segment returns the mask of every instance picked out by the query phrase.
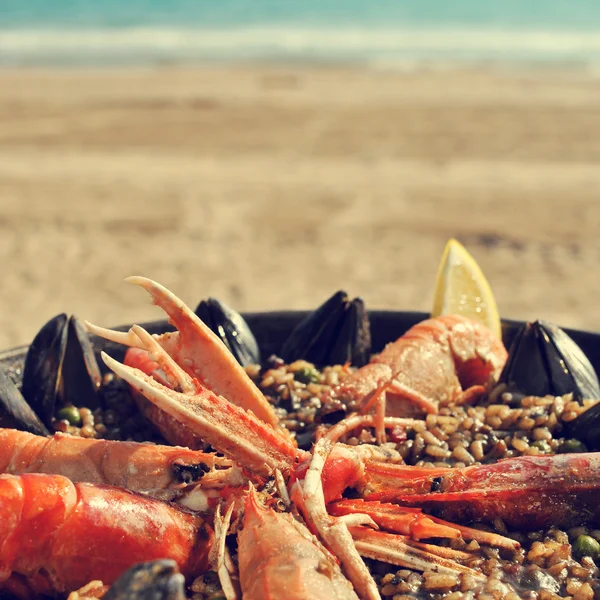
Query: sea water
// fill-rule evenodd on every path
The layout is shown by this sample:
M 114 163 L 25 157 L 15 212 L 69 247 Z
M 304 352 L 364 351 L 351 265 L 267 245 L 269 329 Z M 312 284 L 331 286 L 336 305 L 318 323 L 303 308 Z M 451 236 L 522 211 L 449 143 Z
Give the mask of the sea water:
M 327 63 L 362 63 L 372 65 L 422 65 L 510 63 L 533 63 L 592 66 L 600 61 L 600 0 L 0 0 L 0 65 L 70 64 L 75 65 L 149 64 L 233 61 L 269 61 Z

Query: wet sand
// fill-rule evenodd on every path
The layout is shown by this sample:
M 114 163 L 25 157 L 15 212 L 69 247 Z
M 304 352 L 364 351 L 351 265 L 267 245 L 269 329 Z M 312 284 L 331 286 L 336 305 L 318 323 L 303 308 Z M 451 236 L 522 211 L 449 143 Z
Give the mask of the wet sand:
M 122 282 L 128 274 L 141 274 L 157 279 L 194 306 L 201 297 L 216 296 L 241 310 L 314 307 L 340 287 L 363 297 L 370 307 L 426 310 L 430 307 L 437 263 L 447 238 L 454 236 L 467 245 L 490 279 L 503 315 L 515 318 L 546 318 L 567 326 L 600 329 L 600 168 L 600 80 L 582 73 L 538 72 L 389 72 L 358 69 L 243 67 L 219 68 L 70 71 L 0 70 L 0 254 L 4 262 L 0 299 L 0 348 L 28 342 L 46 320 L 62 310 L 105 325 L 156 318 L 160 315 L 141 291 Z

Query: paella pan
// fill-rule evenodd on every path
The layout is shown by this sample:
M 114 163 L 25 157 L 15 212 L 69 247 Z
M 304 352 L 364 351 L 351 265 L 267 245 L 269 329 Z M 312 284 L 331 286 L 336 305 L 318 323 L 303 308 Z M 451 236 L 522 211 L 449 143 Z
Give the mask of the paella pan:
M 216 300 L 202 302 L 194 312 L 162 285 L 139 276 L 131 280 L 148 292 L 170 319 L 106 330 L 89 324 L 91 337 L 77 318 L 60 315 L 45 325 L 31 345 L 0 354 L 2 405 L 0 500 L 0 577 L 3 593 L 16 597 L 127 598 L 411 598 L 596 598 L 600 593 L 597 564 L 600 559 L 600 448 L 597 369 L 600 364 L 600 336 L 591 332 L 565 331 L 550 323 L 502 321 L 502 341 L 482 324 L 462 316 L 367 310 L 362 302 L 339 291 L 314 312 L 238 314 Z

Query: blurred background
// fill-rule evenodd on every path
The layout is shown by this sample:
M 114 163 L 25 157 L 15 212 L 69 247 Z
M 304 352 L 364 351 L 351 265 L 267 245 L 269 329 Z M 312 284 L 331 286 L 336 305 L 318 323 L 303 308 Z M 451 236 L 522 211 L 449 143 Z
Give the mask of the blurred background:
M 4 263 L 0 295 L 0 348 L 28 342 L 45 321 L 62 311 L 105 325 L 159 318 L 141 291 L 123 283 L 123 277 L 137 273 L 159 280 L 194 307 L 201 298 L 216 296 L 239 310 L 314 308 L 338 288 L 363 297 L 370 308 L 430 310 L 437 264 L 448 237 L 462 241 L 487 273 L 503 316 L 523 319 L 544 318 L 578 328 L 600 329 L 600 168 L 600 4 L 595 0 L 444 0 L 327 0 L 129 0 L 1 0 L 0 5 L 0 255 Z

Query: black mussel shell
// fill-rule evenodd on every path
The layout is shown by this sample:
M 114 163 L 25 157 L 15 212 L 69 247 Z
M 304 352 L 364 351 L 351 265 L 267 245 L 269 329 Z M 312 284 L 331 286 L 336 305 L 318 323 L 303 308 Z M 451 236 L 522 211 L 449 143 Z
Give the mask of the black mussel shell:
M 51 426 L 52 419 L 54 415 L 59 387 L 61 370 L 66 348 L 68 329 L 68 317 L 64 313 L 58 315 L 46 323 L 40 330 L 29 347 L 25 361 L 22 387 L 23 395 L 29 404 L 47 426 Z
M 351 301 L 345 291 L 338 291 L 313 312 L 299 323 L 284 343 L 280 355 L 287 363 L 299 359 L 304 359 L 317 365 L 343 364 L 349 362 L 358 367 L 362 366 L 369 361 L 371 349 L 370 327 L 367 312 L 363 302 L 359 297 Z
M 574 438 L 584 443 L 588 450 L 596 451 L 600 451 L 600 401 L 598 403 L 589 408 L 565 426 L 565 437 Z
M 307 359 L 312 358 L 311 362 L 321 365 L 323 356 L 327 351 L 326 345 L 329 336 L 334 335 L 338 320 L 343 313 L 348 297 L 345 291 L 339 291 L 334 294 L 313 312 L 306 317 L 297 325 L 283 344 L 280 355 L 284 361 L 289 362 L 302 358 Z
M 260 352 L 258 344 L 248 325 L 241 315 L 223 303 L 213 298 L 200 302 L 194 313 L 220 338 L 236 359 L 243 367 L 252 364 L 260 364 Z
M 49 432 L 13 382 L 0 367 L 0 427 L 23 430 L 38 435 L 49 435 Z
M 184 576 L 180 574 L 175 561 L 168 559 L 161 559 L 135 565 L 122 574 L 111 586 L 104 596 L 102 600 L 185 600 L 185 583 Z
M 509 390 L 520 392 L 527 395 L 540 396 L 551 395 L 560 396 L 571 392 L 577 401 L 592 398 L 600 398 L 600 385 L 593 367 L 579 346 L 560 327 L 545 321 L 537 321 L 524 325 L 517 333 L 511 346 L 508 359 L 498 382 L 506 384 Z
M 61 373 L 61 401 L 67 405 L 84 406 L 94 410 L 100 406 L 100 390 L 102 377 L 89 335 L 86 329 L 75 315 L 71 315 L 68 325 L 67 343 Z
M 56 410 L 57 402 L 96 409 L 99 405 L 99 392 L 101 384 L 101 373 L 87 332 L 75 315 L 69 318 L 63 313 L 55 317 L 43 326 L 36 336 L 29 348 L 25 361 L 23 377 L 23 395 L 32 408 L 40 417 L 47 427 L 51 427 Z

